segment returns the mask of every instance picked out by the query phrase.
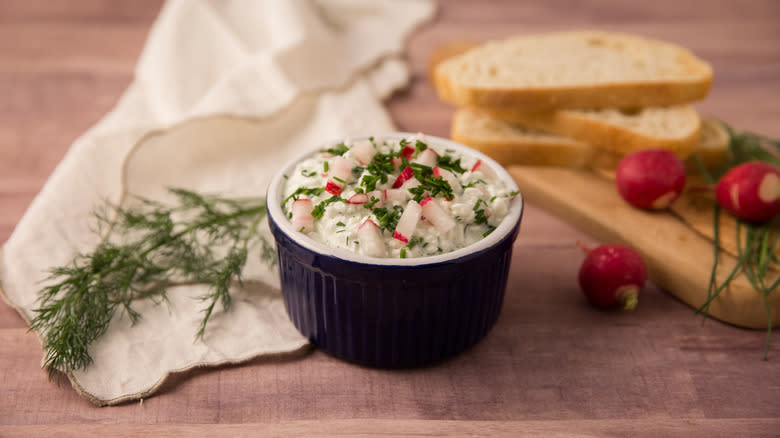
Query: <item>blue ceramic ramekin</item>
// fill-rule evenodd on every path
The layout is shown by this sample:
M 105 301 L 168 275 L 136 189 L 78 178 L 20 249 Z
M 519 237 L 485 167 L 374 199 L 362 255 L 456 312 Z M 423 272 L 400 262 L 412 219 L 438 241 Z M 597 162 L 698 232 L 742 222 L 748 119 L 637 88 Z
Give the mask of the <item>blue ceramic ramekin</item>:
M 463 351 L 483 338 L 496 322 L 502 306 L 514 240 L 518 234 L 523 208 L 522 197 L 518 195 L 512 202 L 509 213 L 495 230 L 481 241 L 453 252 L 427 257 L 399 259 L 369 257 L 343 249 L 330 248 L 295 230 L 281 208 L 285 178 L 299 161 L 312 155 L 313 151 L 289 163 L 274 177 L 268 190 L 267 199 L 270 226 L 276 242 L 283 297 L 288 315 L 300 332 L 319 348 L 332 355 L 358 364 L 389 368 L 418 366 L 442 360 Z M 518 188 L 510 175 L 492 159 L 474 150 L 448 140 L 427 135 L 426 142 L 483 159 L 510 188 Z M 408 138 L 413 134 L 393 133 L 382 138 Z

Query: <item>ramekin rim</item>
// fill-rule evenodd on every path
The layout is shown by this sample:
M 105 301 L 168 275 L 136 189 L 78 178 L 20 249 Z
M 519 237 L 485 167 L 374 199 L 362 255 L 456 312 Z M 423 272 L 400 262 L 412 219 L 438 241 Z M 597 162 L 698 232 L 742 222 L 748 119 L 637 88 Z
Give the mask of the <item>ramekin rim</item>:
M 285 176 L 301 161 L 327 146 L 346 140 L 358 141 L 367 139 L 371 136 L 361 136 L 337 139 L 322 142 L 315 147 L 285 163 L 272 179 L 266 194 L 268 216 L 287 237 L 310 251 L 349 262 L 375 266 L 397 266 L 406 267 L 430 265 L 455 261 L 468 255 L 478 253 L 499 243 L 515 229 L 521 219 L 524 206 L 524 199 L 511 175 L 497 162 L 483 153 L 467 146 L 441 137 L 423 134 L 426 139 L 438 146 L 455 149 L 462 153 L 470 155 L 485 162 L 509 188 L 519 192 L 511 202 L 509 211 L 495 230 L 487 236 L 463 248 L 440 254 L 428 256 L 407 258 L 383 258 L 371 257 L 341 248 L 332 248 L 294 229 L 284 213 L 281 204 L 281 192 L 284 187 Z M 372 137 L 386 139 L 397 139 L 408 138 L 417 134 L 405 132 L 391 132 L 376 135 Z

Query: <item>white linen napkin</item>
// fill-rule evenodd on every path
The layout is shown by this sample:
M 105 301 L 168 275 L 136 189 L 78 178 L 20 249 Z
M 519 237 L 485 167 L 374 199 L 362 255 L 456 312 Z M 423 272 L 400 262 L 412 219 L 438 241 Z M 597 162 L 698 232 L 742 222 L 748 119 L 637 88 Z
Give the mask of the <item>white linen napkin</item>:
M 285 161 L 332 139 L 393 131 L 393 125 L 381 102 L 394 90 L 407 84 L 408 72 L 400 57 L 405 40 L 414 28 L 432 17 L 436 6 L 429 0 L 396 0 L 390 3 L 371 0 L 220 0 L 208 1 L 168 0 L 152 29 L 135 72 L 135 78 L 115 108 L 71 146 L 4 246 L 0 263 L 0 281 L 5 300 L 29 322 L 47 268 L 66 264 L 79 252 L 89 252 L 102 238 L 91 231 L 90 217 L 95 207 L 106 200 L 116 203 L 128 202 L 129 194 L 166 201 L 166 188 L 173 186 L 230 196 L 263 195 L 274 171 Z M 246 285 L 233 291 L 233 306 L 212 316 L 203 340 L 194 341 L 203 303 L 194 298 L 205 293 L 202 285 L 179 286 L 169 291 L 170 305 L 155 305 L 150 301 L 136 303 L 142 320 L 132 327 L 124 314 L 115 317 L 107 333 L 89 349 L 95 364 L 68 375 L 74 388 L 94 403 L 105 406 L 152 395 L 170 373 L 298 351 L 308 345 L 286 317 L 276 274 L 253 257 L 245 270 Z

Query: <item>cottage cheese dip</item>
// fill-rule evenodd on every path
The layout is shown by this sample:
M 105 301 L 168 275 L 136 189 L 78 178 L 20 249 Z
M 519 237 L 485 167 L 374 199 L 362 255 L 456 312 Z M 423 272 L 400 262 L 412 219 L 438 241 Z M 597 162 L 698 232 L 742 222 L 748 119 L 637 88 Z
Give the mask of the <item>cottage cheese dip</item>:
M 366 140 L 346 141 L 328 147 L 300 162 L 286 177 L 282 209 L 297 230 L 330 247 L 346 249 L 366 256 L 404 258 L 429 256 L 457 250 L 476 242 L 491 233 L 508 213 L 511 199 L 518 194 L 506 186 L 487 164 L 476 158 L 427 142 L 425 136 L 419 134 L 403 139 L 384 139 L 372 137 Z

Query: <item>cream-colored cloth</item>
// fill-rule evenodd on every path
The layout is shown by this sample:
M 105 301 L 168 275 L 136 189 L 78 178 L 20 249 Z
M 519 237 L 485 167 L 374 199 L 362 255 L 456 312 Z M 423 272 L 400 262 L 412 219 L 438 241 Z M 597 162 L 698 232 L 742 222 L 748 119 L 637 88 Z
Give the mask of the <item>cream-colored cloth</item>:
M 75 142 L 25 214 L 3 249 L 0 272 L 5 299 L 30 321 L 46 269 L 68 263 L 76 253 L 92 250 L 102 237 L 91 233 L 90 213 L 102 200 L 129 203 L 127 193 L 166 201 L 166 187 L 174 186 L 231 196 L 264 195 L 271 176 L 282 163 L 329 140 L 354 135 L 380 134 L 394 129 L 381 101 L 408 81 L 408 71 L 399 57 L 409 32 L 434 14 L 434 6 L 429 0 L 380 2 L 373 0 L 219 0 L 209 1 L 171 0 L 166 3 L 150 33 L 133 81 L 113 110 Z M 169 291 L 171 305 L 137 302 L 143 320 L 132 327 L 124 314 L 115 317 L 108 332 L 89 349 L 96 363 L 69 376 L 75 389 L 100 406 L 150 396 L 171 373 L 199 366 L 241 362 L 261 356 L 289 353 L 305 348 L 307 342 L 288 321 L 278 288 L 277 274 L 259 262 L 259 255 L 251 258 L 245 270 L 245 288 L 233 290 L 233 307 L 213 315 L 203 340 L 194 341 L 203 303 L 194 298 L 204 293 L 203 286 L 179 286 Z

